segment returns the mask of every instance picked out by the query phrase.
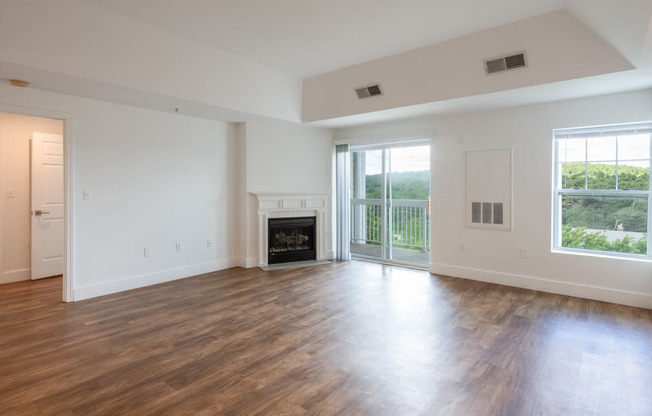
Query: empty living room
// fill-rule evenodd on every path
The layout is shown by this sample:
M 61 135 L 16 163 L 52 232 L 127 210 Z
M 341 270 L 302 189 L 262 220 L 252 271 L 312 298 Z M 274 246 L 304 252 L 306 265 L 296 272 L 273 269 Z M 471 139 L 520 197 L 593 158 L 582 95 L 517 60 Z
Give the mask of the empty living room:
M 121 0 L 0 0 L 0 409 L 1 415 L 652 415 L 652 249 L 648 243 L 652 219 L 652 2 L 639 0 L 431 1 L 423 0 L 356 2 Z

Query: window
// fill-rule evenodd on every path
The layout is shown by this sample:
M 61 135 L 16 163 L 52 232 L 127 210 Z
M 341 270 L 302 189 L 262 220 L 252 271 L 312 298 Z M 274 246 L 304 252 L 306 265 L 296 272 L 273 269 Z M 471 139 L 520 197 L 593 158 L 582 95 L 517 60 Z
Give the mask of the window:
M 554 249 L 558 251 L 586 253 L 599 252 L 625 257 L 652 259 L 652 251 L 648 245 L 652 208 L 650 169 L 652 142 L 652 123 L 558 130 L 554 130 L 554 200 L 553 239 Z

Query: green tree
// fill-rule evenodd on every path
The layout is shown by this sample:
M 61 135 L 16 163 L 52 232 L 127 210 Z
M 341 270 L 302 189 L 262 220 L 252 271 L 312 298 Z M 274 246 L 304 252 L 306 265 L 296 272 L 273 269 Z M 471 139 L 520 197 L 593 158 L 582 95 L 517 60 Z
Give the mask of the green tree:
M 567 195 L 562 198 L 562 224 L 571 226 L 575 228 L 582 227 L 594 229 L 611 230 L 616 228 L 620 223 L 625 231 L 647 232 L 647 199 L 639 197 L 576 196 Z M 562 189 L 595 189 L 648 190 L 650 185 L 650 168 L 623 165 L 607 164 L 599 164 L 570 163 L 562 165 Z
M 414 172 L 393 172 L 390 179 L 388 174 L 388 184 L 391 179 L 391 195 L 393 199 L 410 200 L 428 200 L 430 190 L 430 171 L 418 171 Z M 423 244 L 421 232 L 425 220 L 427 231 L 429 226 L 429 215 L 424 216 L 420 210 L 408 211 L 406 218 L 402 216 L 401 221 L 394 219 L 392 229 L 393 247 L 415 249 L 415 245 L 420 248 Z M 381 234 L 381 224 L 380 211 L 374 211 L 370 205 L 366 210 L 366 244 L 379 244 L 376 240 Z M 365 195 L 367 199 L 381 199 L 381 174 L 365 175 Z M 407 235 L 418 241 L 404 241 Z
M 609 242 L 606 235 L 601 232 L 587 232 L 585 227 L 574 228 L 569 225 L 562 226 L 562 247 L 577 248 L 593 250 L 637 254 L 647 254 L 647 236 L 637 240 L 630 236 L 626 236 L 622 239 L 617 239 L 612 242 Z
M 392 198 L 399 199 L 425 200 L 429 198 L 430 175 L 430 171 L 418 171 L 414 172 L 397 172 L 391 173 L 392 194 Z M 366 175 L 365 185 L 366 187 L 366 198 L 371 199 L 381 199 L 381 174 Z
M 650 168 L 621 165 L 616 169 L 616 165 L 593 163 L 586 165 L 583 163 L 566 163 L 562 165 L 562 189 L 616 189 L 616 176 L 618 179 L 618 185 L 617 189 L 624 190 L 645 190 L 649 189 L 650 183 Z

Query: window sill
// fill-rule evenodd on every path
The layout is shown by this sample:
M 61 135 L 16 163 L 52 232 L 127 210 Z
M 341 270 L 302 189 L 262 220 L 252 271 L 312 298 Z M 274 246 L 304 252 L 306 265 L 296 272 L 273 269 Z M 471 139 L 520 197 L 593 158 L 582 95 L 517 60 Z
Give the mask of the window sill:
M 643 262 L 652 263 L 652 257 L 644 255 L 637 255 L 617 253 L 590 250 L 559 248 L 554 248 L 550 251 L 554 254 L 570 255 L 577 256 L 601 258 L 606 259 L 619 260 Z

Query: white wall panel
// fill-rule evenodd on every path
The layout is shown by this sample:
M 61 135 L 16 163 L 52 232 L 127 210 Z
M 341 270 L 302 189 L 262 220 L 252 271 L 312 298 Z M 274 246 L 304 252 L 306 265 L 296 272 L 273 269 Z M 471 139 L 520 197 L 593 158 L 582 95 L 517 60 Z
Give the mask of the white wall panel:
M 73 159 L 65 162 L 73 164 L 73 207 L 74 237 L 73 251 L 74 291 L 76 300 L 188 276 L 231 266 L 236 253 L 232 225 L 235 221 L 234 201 L 231 196 L 238 181 L 232 130 L 227 123 L 155 111 L 29 89 L 19 89 L 0 85 L 0 105 L 19 112 L 35 108 L 63 112 L 71 115 L 72 125 L 68 126 L 74 138 Z M 151 248 L 151 257 L 144 257 L 145 247 Z M 92 199 L 83 200 L 84 191 L 90 192 Z M 183 244 L 180 252 L 175 251 L 176 242 Z M 212 247 L 208 247 L 207 240 L 212 240 Z

